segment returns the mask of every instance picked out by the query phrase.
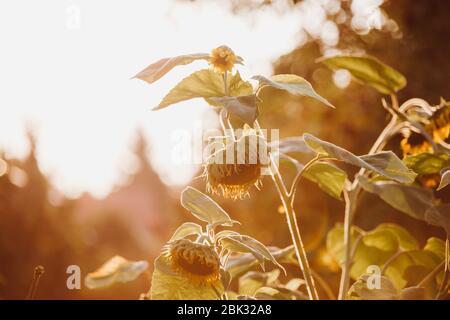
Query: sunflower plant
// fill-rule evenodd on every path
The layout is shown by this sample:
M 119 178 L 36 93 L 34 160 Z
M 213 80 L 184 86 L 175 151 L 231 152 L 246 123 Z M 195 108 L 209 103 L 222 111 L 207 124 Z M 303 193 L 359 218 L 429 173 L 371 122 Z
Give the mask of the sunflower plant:
M 445 298 L 449 289 L 449 260 L 450 204 L 444 203 L 436 196 L 436 191 L 445 188 L 450 182 L 450 103 L 444 100 L 434 107 L 422 99 L 414 98 L 399 104 L 396 93 L 406 86 L 406 78 L 399 72 L 370 56 L 337 56 L 320 59 L 319 62 L 334 70 L 345 69 L 360 83 L 370 86 L 386 97 L 381 99 L 381 106 L 390 114 L 390 120 L 366 155 L 357 155 L 330 142 L 322 140 L 309 133 L 269 142 L 258 122 L 259 109 L 264 107 L 262 93 L 269 87 L 300 96 L 307 96 L 322 102 L 325 107 L 335 108 L 330 102 L 318 94 L 307 80 L 295 74 L 281 74 L 268 77 L 257 75 L 252 77 L 253 82 L 242 79 L 236 66 L 245 62 L 227 46 L 221 46 L 208 53 L 199 53 L 161 59 L 138 73 L 135 77 L 150 84 L 156 81 L 176 67 L 198 61 L 205 61 L 206 68 L 196 71 L 179 82 L 154 109 L 158 110 L 188 99 L 203 98 L 217 113 L 224 134 L 207 146 L 213 151 L 204 163 L 205 192 L 237 201 L 260 189 L 266 172 L 275 185 L 293 244 L 285 248 L 267 247 L 256 239 L 229 229 L 236 223 L 210 196 L 189 186 L 181 194 L 181 205 L 205 225 L 187 221 L 179 227 L 168 241 L 155 261 L 151 289 L 144 299 L 320 299 L 318 292 L 325 292 L 328 299 L 410 299 Z M 345 203 L 344 222 L 337 225 L 328 232 L 326 241 L 328 254 L 337 262 L 341 270 L 340 291 L 335 294 L 327 283 L 310 267 L 293 205 L 302 177 L 316 183 L 324 192 Z M 362 192 L 373 193 L 397 210 L 417 219 L 444 228 L 448 239 L 430 238 L 422 247 L 408 230 L 396 224 L 382 224 L 372 230 L 362 230 L 353 224 L 355 214 L 364 214 L 357 209 Z M 283 264 L 294 264 L 300 269 L 302 278 L 292 278 L 287 281 L 278 280 L 280 270 L 284 272 Z M 290 184 L 280 172 L 279 165 L 292 164 L 297 170 Z M 368 272 L 374 265 L 380 269 L 377 288 L 371 288 L 367 284 L 371 276 Z M 385 149 L 388 142 L 400 134 L 402 138 L 397 153 Z M 360 169 L 355 176 L 350 177 L 340 164 L 351 165 Z M 230 282 L 238 282 L 238 292 L 231 291 Z M 265 266 L 269 261 L 276 268 L 266 273 Z M 260 150 L 267 151 L 268 157 L 262 158 Z

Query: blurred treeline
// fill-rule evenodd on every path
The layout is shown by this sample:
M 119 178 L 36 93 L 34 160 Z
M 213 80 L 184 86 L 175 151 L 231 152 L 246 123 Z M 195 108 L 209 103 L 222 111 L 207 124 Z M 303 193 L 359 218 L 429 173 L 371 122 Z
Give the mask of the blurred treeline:
M 6 159 L 7 166 L 5 171 L 5 157 L 0 155 L 0 237 L 0 299 L 25 299 L 30 286 L 35 266 L 42 265 L 45 271 L 41 278 L 35 299 L 137 299 L 140 293 L 146 292 L 149 287 L 150 272 L 142 276 L 134 282 L 108 289 L 91 291 L 84 287 L 83 280 L 87 273 L 95 270 L 114 255 L 121 255 L 131 260 L 145 260 L 152 261 L 173 229 L 180 221 L 177 193 L 170 190 L 163 184 L 147 160 L 147 145 L 142 135 L 138 135 L 134 154 L 139 162 L 139 168 L 127 184 L 118 188 L 104 199 L 98 200 L 86 194 L 77 199 L 67 199 L 56 193 L 40 170 L 36 158 L 36 148 L 33 136 L 29 134 L 31 152 L 25 160 Z M 81 290 L 67 290 L 66 282 L 69 275 L 65 272 L 70 265 L 78 265 L 81 270 Z
M 60 197 L 55 201 L 54 191 L 36 163 L 34 146 L 28 158 L 22 161 L 6 159 L 10 168 L 19 168 L 18 174 L 26 177 L 26 184 L 10 178 L 14 170 L 0 176 L 0 299 L 25 298 L 35 265 L 44 265 L 45 273 L 41 279 L 36 298 L 59 299 L 111 298 L 135 299 L 151 285 L 148 274 L 129 284 L 117 285 L 110 289 L 91 291 L 84 288 L 70 291 L 66 287 L 66 267 L 74 263 L 81 267 L 83 277 L 116 253 L 132 260 L 146 259 L 151 262 L 161 247 L 180 222 L 191 218 L 179 206 L 179 190 L 171 190 L 161 182 L 146 158 L 146 146 L 143 138 L 138 136 L 135 155 L 140 161 L 140 168 L 128 184 L 116 190 L 104 200 L 96 200 L 87 195 L 75 200 Z M 323 55 L 325 49 L 321 41 L 310 37 L 307 43 L 279 58 L 274 64 L 274 73 L 294 73 L 308 79 L 318 91 L 336 106 L 336 110 L 327 109 L 310 99 L 288 99 L 277 95 L 266 102 L 271 107 L 260 111 L 263 128 L 280 128 L 282 137 L 308 132 L 346 148 L 357 154 L 367 153 L 373 142 L 386 124 L 387 116 L 380 102 L 382 97 L 373 90 L 352 82 L 346 89 L 340 89 L 333 83 L 333 73 L 315 61 Z M 441 96 L 449 99 L 450 67 L 450 21 L 448 17 L 450 2 L 442 0 L 417 1 L 413 0 L 385 1 L 382 7 L 388 16 L 396 22 L 398 29 L 374 30 L 367 34 L 357 34 L 348 20 L 338 24 L 340 37 L 336 48 L 349 52 L 367 52 L 403 73 L 408 78 L 408 86 L 398 94 L 400 102 L 413 97 L 419 97 L 437 105 Z M 302 180 L 296 200 L 296 210 L 313 268 L 337 290 L 340 272 L 324 253 L 325 233 L 338 221 L 343 221 L 343 203 L 328 196 L 312 183 Z M 279 200 L 269 178 L 264 178 L 262 192 L 253 191 L 251 198 L 236 202 L 214 197 L 229 213 L 233 218 L 241 222 L 240 231 L 251 235 L 268 245 L 286 246 L 291 243 L 283 214 L 279 212 Z M 370 229 L 383 222 L 393 222 L 403 225 L 423 243 L 430 235 L 445 237 L 441 231 L 397 212 L 373 196 L 364 193 L 355 223 L 364 229 Z M 259 10 L 260 6 L 252 6 L 250 1 L 234 1 L 236 14 L 243 10 Z M 342 10 L 351 18 L 350 1 L 341 1 Z M 399 139 L 392 141 L 389 147 L 399 154 Z M 192 185 L 204 191 L 204 182 L 196 179 Z M 450 198 L 448 191 L 439 195 L 448 202 Z M 351 177 L 356 168 L 348 168 Z M 337 15 L 328 18 L 337 20 Z

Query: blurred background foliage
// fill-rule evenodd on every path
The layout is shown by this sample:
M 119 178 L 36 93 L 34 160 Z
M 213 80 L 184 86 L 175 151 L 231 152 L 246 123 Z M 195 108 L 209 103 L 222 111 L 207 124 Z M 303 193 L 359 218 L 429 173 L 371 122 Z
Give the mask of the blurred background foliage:
M 127 185 L 119 188 L 103 199 L 96 199 L 87 194 L 75 200 L 69 200 L 57 194 L 39 169 L 34 146 L 26 160 L 7 159 L 0 154 L 0 299 L 20 299 L 25 297 L 36 265 L 43 265 L 45 269 L 36 295 L 37 299 L 134 299 L 149 288 L 151 270 L 134 282 L 100 290 L 68 290 L 66 286 L 66 267 L 75 263 L 81 267 L 83 277 L 117 253 L 131 260 L 145 259 L 151 262 L 179 223 L 192 219 L 179 205 L 180 188 L 170 188 L 163 184 L 145 156 L 148 146 L 139 131 L 136 136 L 135 155 L 141 165 Z M 311 99 L 286 97 L 280 91 L 268 98 L 273 92 L 268 91 L 260 117 L 263 128 L 281 128 L 282 137 L 308 132 L 359 154 L 367 153 L 376 138 L 386 124 L 387 114 L 381 106 L 381 95 L 372 89 L 353 82 L 347 83 L 321 64 L 315 61 L 323 55 L 337 50 L 347 53 L 366 53 L 374 56 L 403 73 L 408 80 L 408 86 L 399 93 L 399 102 L 415 96 L 437 105 L 441 96 L 449 100 L 450 64 L 448 57 L 450 50 L 450 22 L 448 18 L 450 2 L 439 0 L 419 1 L 405 0 L 385 1 L 381 6 L 384 22 L 382 27 L 365 30 L 358 27 L 354 6 L 362 1 L 321 1 L 336 6 L 337 10 L 329 10 L 326 18 L 338 27 L 338 42 L 328 43 L 313 33 L 294 50 L 278 58 L 273 65 L 273 73 L 293 73 L 308 79 L 319 93 L 335 105 L 337 110 L 328 109 Z M 336 223 L 343 220 L 343 203 L 325 194 L 313 183 L 302 179 L 295 205 L 301 230 L 313 268 L 337 291 L 340 274 L 338 266 L 325 251 L 325 235 Z M 270 181 L 266 178 L 261 192 L 253 191 L 250 198 L 240 201 L 230 201 L 214 197 L 242 225 L 237 228 L 268 245 L 283 247 L 290 244 L 290 238 L 278 197 Z M 364 229 L 371 229 L 383 222 L 399 223 L 413 233 L 422 246 L 429 236 L 445 237 L 443 231 L 399 213 L 375 197 L 364 193 L 354 224 Z M 236 15 L 275 5 L 272 1 L 230 0 L 233 11 Z M 389 147 L 399 155 L 399 138 L 391 141 Z M 196 179 L 191 184 L 200 190 L 204 190 L 204 181 Z M 448 188 L 437 194 L 448 202 L 450 197 Z M 306 1 L 293 1 L 294 6 L 305 5 Z M 299 277 L 298 269 L 291 269 L 292 276 Z M 282 169 L 288 178 L 292 173 L 286 168 Z M 349 167 L 350 178 L 357 169 Z M 32 147 L 34 142 L 31 130 L 29 137 Z

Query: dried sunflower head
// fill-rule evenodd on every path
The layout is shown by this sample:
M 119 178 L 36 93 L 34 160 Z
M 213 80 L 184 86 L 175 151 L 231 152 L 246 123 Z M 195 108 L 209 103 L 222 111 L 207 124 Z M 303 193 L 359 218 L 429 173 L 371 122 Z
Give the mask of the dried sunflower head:
M 411 155 L 415 155 L 427 152 L 433 152 L 433 148 L 426 138 L 422 135 L 418 133 L 414 132 L 408 132 L 407 136 L 403 138 L 400 144 L 404 156 Z
M 213 49 L 210 55 L 209 63 L 214 69 L 216 71 L 223 74 L 228 71 L 231 71 L 234 65 L 238 60 L 238 58 L 232 50 L 227 46 L 223 45 L 214 49 Z
M 444 100 L 442 100 L 440 105 L 437 109 L 429 119 L 430 122 L 427 128 L 432 133 L 433 139 L 437 142 L 443 141 L 447 139 L 450 135 L 450 104 Z
M 225 197 L 235 199 L 241 199 L 249 194 L 250 187 L 255 186 L 258 190 L 261 185 L 261 170 L 265 165 L 262 160 L 258 151 L 261 146 L 259 136 L 253 135 L 246 135 L 237 141 L 229 143 L 223 148 L 219 150 L 209 157 L 204 169 L 204 175 L 207 181 L 207 191 L 217 195 L 221 193 Z
M 192 283 L 203 285 L 209 284 L 219 280 L 220 278 L 220 260 L 218 255 L 212 246 L 193 242 L 187 239 L 180 239 L 167 244 L 164 249 L 164 253 L 167 257 L 173 270 L 178 273 L 191 280 Z

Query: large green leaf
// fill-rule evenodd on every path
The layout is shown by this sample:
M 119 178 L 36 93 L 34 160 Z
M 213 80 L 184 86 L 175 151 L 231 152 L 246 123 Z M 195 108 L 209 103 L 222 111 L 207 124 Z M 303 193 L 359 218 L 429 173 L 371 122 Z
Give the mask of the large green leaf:
M 414 171 L 419 174 L 436 174 L 440 173 L 443 168 L 450 166 L 450 155 L 444 154 L 421 153 L 413 156 L 406 156 L 403 160 L 408 167 Z
M 308 96 L 317 100 L 325 104 L 330 107 L 334 108 L 334 106 L 327 100 L 315 92 L 312 86 L 308 81 L 301 77 L 296 75 L 290 74 L 279 74 L 271 77 L 271 79 L 267 78 L 263 76 L 259 75 L 252 77 L 252 79 L 259 81 L 260 87 L 259 92 L 264 89 L 265 86 L 269 86 L 273 87 L 277 89 L 286 91 L 294 95 L 304 96 Z
M 385 151 L 372 155 L 357 156 L 350 152 L 329 142 L 321 140 L 310 134 L 304 133 L 304 140 L 311 149 L 322 156 L 334 158 L 341 161 L 370 170 L 385 177 L 402 183 L 411 183 L 415 181 L 416 174 L 405 166 L 405 164 L 391 151 Z
M 368 179 L 364 177 L 360 177 L 359 182 L 365 191 L 376 194 L 383 200 L 394 208 L 415 218 L 421 220 L 425 220 L 425 214 L 429 208 L 433 207 L 433 192 L 432 190 L 414 186 L 403 185 L 395 183 L 382 181 L 372 182 Z
M 85 278 L 85 285 L 90 289 L 95 289 L 108 287 L 116 283 L 123 283 L 133 281 L 148 268 L 148 263 L 145 261 L 129 261 L 120 256 L 115 256 L 106 262 L 96 271 L 88 274 Z
M 387 203 L 399 211 L 407 214 L 412 217 L 429 223 L 430 224 L 441 227 L 450 235 L 450 204 L 439 204 L 434 198 L 433 192 L 432 190 L 415 186 L 408 186 L 390 182 L 378 181 L 371 181 L 364 177 L 360 177 L 359 183 L 360 183 L 364 190 L 377 195 Z
M 363 83 L 373 87 L 381 93 L 386 94 L 394 93 L 405 87 L 407 82 L 405 77 L 397 71 L 381 62 L 377 59 L 369 56 L 362 57 L 352 56 L 337 56 L 323 59 L 320 61 L 334 70 L 345 69 L 349 71 L 352 75 L 355 78 Z
M 208 99 L 214 97 L 226 97 L 223 79 L 219 74 L 210 69 L 204 69 L 193 73 L 180 82 L 168 93 L 154 110 L 162 109 L 172 104 L 195 98 L 203 98 Z M 237 73 L 228 77 L 229 94 L 232 96 L 248 95 L 252 93 L 253 89 L 251 84 L 242 80 L 238 72 Z
M 156 81 L 162 77 L 175 67 L 179 65 L 184 65 L 189 64 L 197 60 L 209 60 L 209 54 L 205 53 L 197 53 L 193 54 L 182 55 L 174 57 L 160 59 L 160 60 L 150 65 L 143 70 L 138 73 L 134 78 L 138 78 L 151 84 Z
M 397 289 L 401 289 L 407 286 L 411 286 L 416 285 L 439 264 L 443 260 L 439 260 L 436 256 L 425 250 L 413 250 L 403 252 L 394 258 L 386 269 L 385 273 L 391 280 Z
M 229 216 L 217 203 L 208 196 L 204 194 L 198 190 L 194 188 L 189 186 L 183 190 L 181 197 L 181 202 L 182 206 L 188 210 L 197 218 L 208 223 L 213 226 L 223 225 L 224 226 L 232 226 L 235 221 L 231 220 Z
M 346 172 L 339 168 L 329 163 L 323 162 L 315 162 L 305 170 L 302 173 L 303 176 L 309 180 L 318 184 L 319 187 L 325 192 L 331 196 L 337 199 L 341 199 L 341 194 L 344 187 L 347 176 Z
M 152 300 L 217 300 L 224 291 L 221 281 L 217 281 L 210 283 L 199 283 L 188 276 L 174 272 L 170 267 L 170 264 L 167 258 L 163 254 L 155 260 L 155 268 L 152 277 L 151 288 L 150 292 Z
M 365 232 L 354 226 L 351 231 L 351 244 L 357 245 L 354 256 L 353 263 L 350 270 L 350 274 L 353 279 L 357 279 L 363 274 L 367 272 L 368 266 L 375 265 L 382 267 L 393 255 L 401 250 L 414 250 L 419 248 L 417 242 L 414 238 L 407 230 L 397 225 L 391 224 L 381 224 L 371 231 Z M 338 224 L 327 234 L 327 249 L 335 258 L 342 267 L 345 262 L 344 230 L 342 224 Z

